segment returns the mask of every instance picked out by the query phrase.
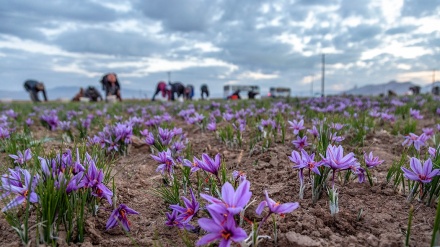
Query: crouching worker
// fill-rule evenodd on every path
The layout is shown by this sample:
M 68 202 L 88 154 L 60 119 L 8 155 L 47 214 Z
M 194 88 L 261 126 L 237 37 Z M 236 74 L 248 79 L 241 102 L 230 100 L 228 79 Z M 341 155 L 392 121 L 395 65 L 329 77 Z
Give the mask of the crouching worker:
M 205 99 L 204 95 L 205 96 L 206 94 L 206 99 L 209 97 L 209 93 L 208 86 L 206 84 L 202 84 L 201 87 L 201 98 L 202 100 Z
M 120 101 L 122 101 L 120 89 L 120 84 L 115 73 L 111 73 L 104 75 L 104 76 L 101 81 L 102 85 L 102 88 L 105 92 L 106 98 L 107 100 L 108 96 L 116 96 L 116 98 Z
M 94 87 L 93 86 L 89 86 L 85 91 L 84 93 L 84 97 L 89 98 L 91 102 L 95 102 L 102 101 L 103 99 L 101 95 L 98 90 Z
M 39 82 L 35 80 L 27 80 L 26 82 L 25 80 L 24 86 L 25 90 L 30 94 L 30 97 L 33 102 L 40 102 L 40 100 L 38 96 L 38 93 L 41 92 L 43 93 L 44 101 L 48 101 L 44 85 L 42 82 Z
M 185 91 L 184 95 L 185 99 L 189 100 L 193 100 L 192 99 L 194 96 L 194 87 L 191 85 L 187 85 L 185 89 Z
M 180 82 L 175 82 L 173 83 L 169 82 L 169 84 L 171 87 L 171 98 L 170 96 L 171 101 L 173 101 L 175 100 L 175 96 L 177 93 L 177 98 L 183 97 L 185 92 L 185 88 L 183 84 Z
M 84 90 L 81 86 L 80 90 L 72 99 L 73 102 L 77 102 L 80 101 L 80 98 L 84 97 Z
M 169 88 L 167 87 L 167 83 L 163 81 L 161 81 L 157 84 L 156 89 L 156 90 L 152 98 L 152 101 L 155 101 L 155 98 L 157 94 L 161 93 L 163 98 L 167 97 L 169 101 L 170 97 L 170 93 L 171 93 Z

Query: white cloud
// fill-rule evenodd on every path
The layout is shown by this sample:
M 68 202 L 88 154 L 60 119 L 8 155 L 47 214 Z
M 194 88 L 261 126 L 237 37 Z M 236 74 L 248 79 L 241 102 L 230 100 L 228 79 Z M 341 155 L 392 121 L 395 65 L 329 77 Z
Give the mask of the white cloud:
M 279 77 L 277 74 L 266 74 L 259 72 L 255 72 L 247 71 L 238 75 L 237 78 L 241 80 L 251 79 L 256 80 L 262 80 L 275 79 Z

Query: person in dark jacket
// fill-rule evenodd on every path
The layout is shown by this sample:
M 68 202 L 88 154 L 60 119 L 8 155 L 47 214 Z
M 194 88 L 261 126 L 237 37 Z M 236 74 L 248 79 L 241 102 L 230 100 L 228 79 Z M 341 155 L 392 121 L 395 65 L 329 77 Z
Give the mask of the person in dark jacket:
M 170 100 L 170 87 L 167 87 L 167 83 L 163 81 L 159 81 L 156 87 L 156 91 L 153 96 L 152 99 L 152 101 L 155 101 L 155 98 L 157 94 L 162 93 L 162 97 L 168 97 L 168 100 Z
M 121 92 L 120 84 L 115 73 L 111 73 L 104 75 L 102 79 L 101 80 L 102 88 L 105 92 L 106 100 L 108 96 L 116 96 L 116 98 L 120 101 L 122 101 L 121 94 L 120 90 Z
M 98 90 L 94 87 L 93 86 L 89 86 L 85 91 L 83 96 L 89 98 L 91 102 L 95 102 L 102 101 L 103 99 L 101 95 Z
M 206 84 L 202 84 L 201 87 L 201 98 L 202 100 L 206 98 L 204 96 L 205 94 L 207 99 L 209 97 L 209 93 L 208 86 Z
M 413 86 L 409 88 L 413 95 L 419 95 L 421 90 L 421 87 L 419 86 Z
M 171 101 L 174 101 L 175 99 L 175 94 L 177 94 L 177 98 L 179 98 L 184 95 L 185 89 L 184 85 L 180 82 L 175 82 L 173 83 L 169 82 L 170 87 L 171 85 L 171 90 L 170 97 Z
M 437 95 L 437 97 L 440 93 L 440 87 L 438 86 L 436 86 L 431 89 L 433 90 L 431 90 L 433 95 Z
M 191 85 L 187 85 L 185 89 L 185 95 L 184 93 L 185 99 L 189 100 L 193 100 L 192 99 L 194 96 L 194 87 Z
M 43 93 L 44 101 L 48 101 L 44 85 L 43 83 L 35 80 L 27 80 L 26 82 L 25 80 L 24 86 L 25 90 L 30 94 L 30 97 L 33 102 L 40 102 L 40 100 L 38 96 L 38 93 L 41 92 Z
M 248 99 L 255 99 L 255 96 L 259 94 L 258 92 L 253 92 L 255 91 L 251 90 L 248 92 Z

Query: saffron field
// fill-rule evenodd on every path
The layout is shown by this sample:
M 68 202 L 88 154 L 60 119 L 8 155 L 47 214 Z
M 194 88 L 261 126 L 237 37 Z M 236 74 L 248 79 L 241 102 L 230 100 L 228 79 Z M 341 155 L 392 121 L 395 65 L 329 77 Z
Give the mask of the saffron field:
M 347 96 L 320 98 L 298 98 L 228 101 L 216 100 L 210 101 L 164 102 L 130 101 L 112 104 L 98 103 L 47 103 L 43 104 L 13 103 L 0 105 L 0 171 L 2 175 L 0 190 L 0 246 L 7 246 L 225 246 L 435 246 L 440 240 L 436 238 L 440 224 L 440 214 L 436 211 L 440 193 L 440 97 L 428 95 L 374 98 Z

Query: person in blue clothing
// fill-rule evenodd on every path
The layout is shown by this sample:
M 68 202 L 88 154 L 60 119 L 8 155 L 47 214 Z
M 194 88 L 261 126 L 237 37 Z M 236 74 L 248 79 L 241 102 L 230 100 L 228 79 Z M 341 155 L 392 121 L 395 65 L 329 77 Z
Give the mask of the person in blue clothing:
M 184 93 L 185 99 L 189 100 L 193 100 L 192 99 L 194 96 L 194 87 L 191 85 L 187 85 L 185 88 L 185 95 Z
M 44 99 L 44 101 L 48 101 L 46 91 L 43 83 L 36 80 L 28 80 L 24 82 L 24 87 L 26 91 L 30 94 L 30 97 L 33 102 L 41 102 L 38 96 L 38 92 L 42 92 Z

